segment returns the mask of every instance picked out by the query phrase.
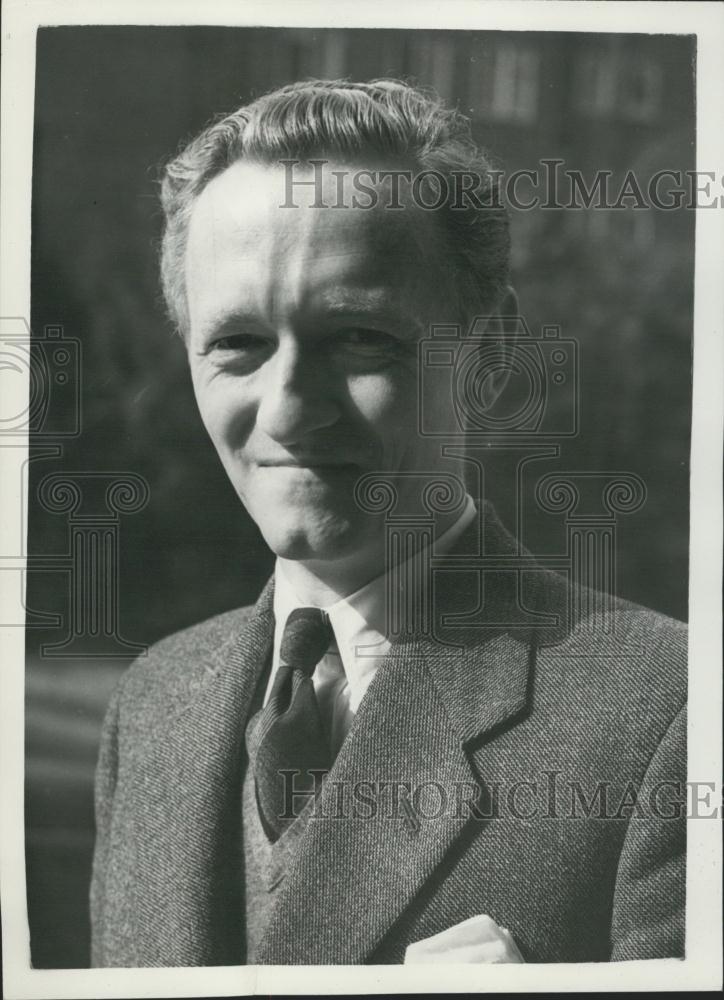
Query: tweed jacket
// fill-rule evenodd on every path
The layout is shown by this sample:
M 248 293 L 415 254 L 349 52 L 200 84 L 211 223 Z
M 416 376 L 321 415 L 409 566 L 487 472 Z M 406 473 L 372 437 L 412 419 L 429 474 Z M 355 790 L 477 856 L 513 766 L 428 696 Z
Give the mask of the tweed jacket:
M 257 960 L 266 964 L 402 963 L 406 947 L 477 914 L 487 914 L 511 932 L 526 962 L 608 961 L 684 955 L 685 819 L 678 794 L 685 779 L 686 628 L 680 623 L 619 599 L 604 623 L 590 613 L 601 595 L 573 589 L 563 577 L 520 560 L 525 553 L 488 506 L 451 553 L 450 569 L 435 575 L 434 627 L 398 637 L 364 697 L 274 901 Z M 92 959 L 94 966 L 244 965 L 243 874 L 237 871 L 244 733 L 255 692 L 268 673 L 274 624 L 271 580 L 254 606 L 224 614 L 159 642 L 124 673 L 106 714 L 96 778 L 97 837 L 91 889 Z M 492 568 L 480 580 L 480 554 Z

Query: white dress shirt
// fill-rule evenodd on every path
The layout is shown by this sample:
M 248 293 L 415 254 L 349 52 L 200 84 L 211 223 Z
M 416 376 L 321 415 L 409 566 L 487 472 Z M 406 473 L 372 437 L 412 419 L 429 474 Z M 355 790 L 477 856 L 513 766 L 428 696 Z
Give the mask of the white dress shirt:
M 390 642 L 385 634 L 386 573 L 382 573 L 353 594 L 343 597 L 324 608 L 329 617 L 334 633 L 334 641 L 317 666 L 312 679 L 323 721 L 333 754 L 336 755 L 350 727 L 355 714 L 384 657 L 390 648 Z M 272 667 L 266 691 L 264 704 L 268 701 L 280 660 L 280 648 L 287 617 L 296 608 L 314 605 L 313 601 L 305 600 L 305 595 L 294 591 L 278 559 L 275 568 L 274 604 L 275 626 Z M 468 495 L 462 513 L 455 523 L 433 543 L 435 555 L 449 551 L 477 514 L 473 499 Z

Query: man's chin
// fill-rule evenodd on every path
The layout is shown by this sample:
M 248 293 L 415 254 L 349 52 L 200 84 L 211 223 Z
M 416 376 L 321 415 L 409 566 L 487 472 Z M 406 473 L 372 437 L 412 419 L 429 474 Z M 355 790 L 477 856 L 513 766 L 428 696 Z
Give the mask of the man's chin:
M 274 554 L 281 558 L 292 561 L 329 561 L 342 559 L 351 554 L 360 546 L 362 532 L 355 531 L 351 521 L 341 518 L 331 519 L 321 524 L 299 523 L 290 523 L 289 518 L 281 514 L 275 521 L 267 516 L 257 523 L 267 544 Z

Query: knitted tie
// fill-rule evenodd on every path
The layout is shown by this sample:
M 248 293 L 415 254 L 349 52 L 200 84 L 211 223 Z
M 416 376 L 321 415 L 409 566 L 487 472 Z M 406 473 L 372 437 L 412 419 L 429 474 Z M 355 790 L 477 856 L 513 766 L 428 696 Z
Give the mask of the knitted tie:
M 269 840 L 274 842 L 294 820 L 314 792 L 321 784 L 321 772 L 328 772 L 332 762 L 311 677 L 317 664 L 329 647 L 333 633 L 326 614 L 317 608 L 307 607 L 293 610 L 287 619 L 280 649 L 280 662 L 268 702 L 260 713 L 254 735 L 256 747 L 255 778 L 257 803 L 262 824 Z

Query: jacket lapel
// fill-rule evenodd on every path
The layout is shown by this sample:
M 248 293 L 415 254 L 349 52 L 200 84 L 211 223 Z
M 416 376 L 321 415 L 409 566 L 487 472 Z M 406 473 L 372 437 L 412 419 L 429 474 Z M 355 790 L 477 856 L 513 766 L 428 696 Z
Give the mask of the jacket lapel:
M 127 811 L 137 817 L 139 834 L 132 838 L 137 854 L 136 865 L 139 896 L 134 911 L 134 935 L 141 949 L 154 948 L 140 964 L 169 965 L 204 965 L 239 961 L 239 921 L 232 918 L 240 903 L 239 886 L 229 870 L 229 859 L 238 852 L 238 823 L 244 730 L 255 690 L 270 651 L 273 633 L 272 586 L 269 582 L 239 634 L 206 659 L 194 651 L 200 662 L 192 664 L 197 673 L 187 704 L 169 720 L 168 728 L 154 735 L 153 749 L 140 764 L 140 788 L 133 788 L 134 809 Z
M 464 829 L 470 817 L 465 804 L 481 780 L 472 767 L 468 751 L 516 722 L 526 712 L 533 655 L 529 631 L 512 632 L 478 625 L 454 633 L 455 645 L 444 645 L 427 635 L 394 645 L 369 688 L 308 823 L 299 851 L 281 887 L 257 959 L 267 964 L 363 963 L 431 876 Z M 479 599 L 464 574 L 452 574 L 439 600 L 445 612 L 474 608 Z M 494 595 L 488 610 L 491 621 L 500 621 L 504 603 L 512 614 L 510 581 L 503 573 L 488 588 Z

